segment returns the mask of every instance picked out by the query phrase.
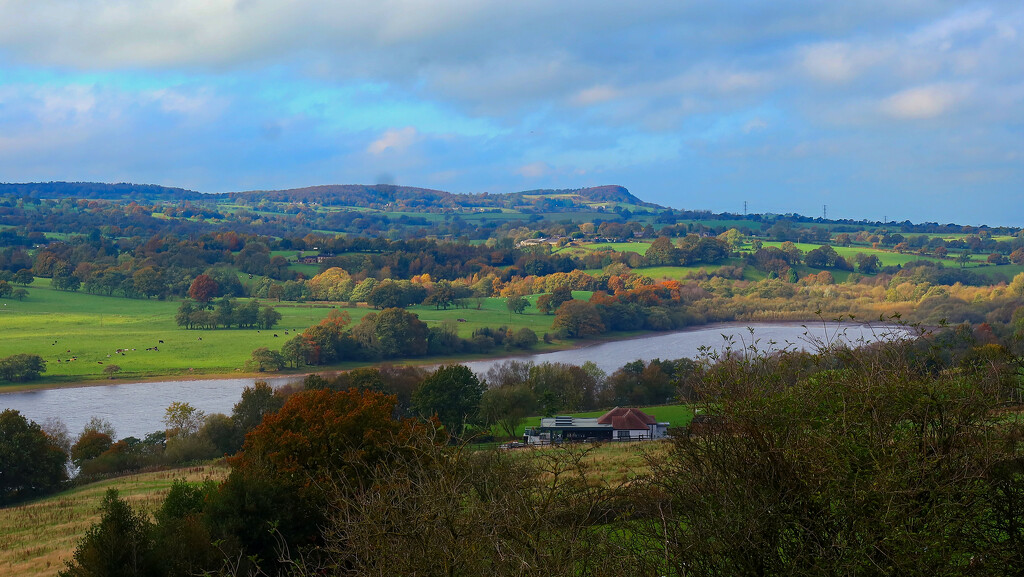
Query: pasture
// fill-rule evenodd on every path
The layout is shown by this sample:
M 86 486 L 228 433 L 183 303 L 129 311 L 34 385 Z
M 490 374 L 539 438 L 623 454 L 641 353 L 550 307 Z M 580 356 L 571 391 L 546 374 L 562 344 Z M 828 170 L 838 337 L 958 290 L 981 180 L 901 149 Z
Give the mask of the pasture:
M 260 347 L 279 349 L 286 340 L 323 319 L 334 308 L 345 310 L 354 324 L 374 309 L 319 302 L 301 303 L 263 301 L 276 307 L 283 317 L 276 328 L 262 331 L 251 329 L 186 330 L 175 325 L 174 316 L 181 302 L 100 296 L 81 292 L 61 292 L 49 288 L 49 279 L 38 279 L 29 288 L 29 297 L 22 301 L 3 299 L 0 308 L 0 358 L 20 353 L 40 354 L 48 363 L 42 382 L 63 383 L 110 379 L 103 373 L 106 367 L 114 363 L 122 370 L 114 376 L 117 380 L 208 374 L 228 374 L 240 372 L 253 349 Z M 470 337 L 474 330 L 483 327 L 531 328 L 540 336 L 551 331 L 553 315 L 542 315 L 532 306 L 523 315 L 509 314 L 503 298 L 480 299 L 480 309 L 472 299 L 469 308 L 441 310 L 421 305 L 408 308 L 431 327 L 449 321 L 461 337 Z M 576 291 L 576 298 L 588 299 L 591 293 Z M 537 349 L 555 348 L 540 342 Z M 535 305 L 537 295 L 528 299 Z M 357 365 L 349 362 L 340 368 Z
M 893 251 L 878 249 L 866 246 L 842 246 L 832 245 L 837 254 L 848 260 L 854 258 L 857 254 L 874 255 L 878 257 L 881 262 L 882 266 L 888 266 L 903 265 L 909 262 L 924 260 L 935 262 L 941 262 L 946 266 L 958 266 L 955 260 L 949 259 L 944 260 L 931 256 L 924 256 L 911 253 L 902 254 Z M 823 245 L 807 243 L 793 243 L 796 247 L 805 253 L 818 248 Z M 763 242 L 764 247 L 780 247 L 782 243 L 773 241 Z
M 612 250 L 618 252 L 632 252 L 644 255 L 651 245 L 651 242 L 616 242 L 614 243 L 585 243 L 580 246 L 585 249 L 593 251 Z
M 913 253 L 899 253 L 889 250 L 876 249 L 866 246 L 853 246 L 845 247 L 832 245 L 839 255 L 848 260 L 852 259 L 859 253 L 877 256 L 883 266 L 902 266 L 913 261 L 928 261 L 942 264 L 945 268 L 955 268 L 961 266 L 956 261 L 956 253 L 951 253 L 955 256 L 942 259 L 932 256 L 920 255 Z M 971 255 L 971 260 L 965 267 L 973 272 L 990 278 L 998 273 L 1010 279 L 1024 271 L 1024 265 L 991 265 L 984 261 L 987 255 Z M 822 245 L 806 243 L 794 243 L 796 247 L 805 252 L 815 249 Z M 764 246 L 780 247 L 782 242 L 763 242 Z
M 479 299 L 480 308 L 477 308 L 477 299 L 468 299 L 469 308 L 459 309 L 437 310 L 433 306 L 415 305 L 407 308 L 430 326 L 435 326 L 445 322 L 456 322 L 455 326 L 460 337 L 469 338 L 474 330 L 485 327 L 496 328 L 500 326 L 507 326 L 512 329 L 529 328 L 541 336 L 546 332 L 552 332 L 551 326 L 555 315 L 545 315 L 536 311 L 536 302 L 540 295 L 524 296 L 530 303 L 524 314 L 510 314 L 506 306 L 506 299 L 495 297 Z M 593 292 L 588 291 L 573 291 L 573 298 L 581 300 L 589 300 Z M 460 317 L 465 322 L 459 322 Z

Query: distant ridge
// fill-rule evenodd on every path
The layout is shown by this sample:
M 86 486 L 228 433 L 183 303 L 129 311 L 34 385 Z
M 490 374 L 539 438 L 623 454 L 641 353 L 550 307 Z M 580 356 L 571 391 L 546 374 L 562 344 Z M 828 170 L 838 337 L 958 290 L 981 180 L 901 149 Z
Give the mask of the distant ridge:
M 256 190 L 222 193 L 204 193 L 180 188 L 149 184 L 76 182 L 47 182 L 43 183 L 0 183 L 0 195 L 46 199 L 67 198 L 146 202 L 172 202 L 214 200 L 226 198 L 241 200 L 265 199 L 274 202 L 315 203 L 324 205 L 409 210 L 421 209 L 443 210 L 517 207 L 545 209 L 585 208 L 588 203 L 620 203 L 657 208 L 662 208 L 655 204 L 642 201 L 620 185 L 606 185 L 575 189 L 541 189 L 519 192 L 492 194 L 484 192 L 463 194 L 425 188 L 384 184 L 370 185 L 351 184 L 339 185 L 322 185 L 280 190 Z
M 328 205 L 365 206 L 372 206 L 398 203 L 409 204 L 408 201 L 422 200 L 424 205 L 446 205 L 454 207 L 460 204 L 456 199 L 477 195 L 457 195 L 444 191 L 413 187 L 381 184 L 377 185 L 320 185 L 300 188 L 279 190 L 263 190 L 227 193 L 230 198 L 239 198 L 247 196 L 257 196 L 278 202 L 315 202 Z
M 389 204 L 401 205 L 406 207 L 427 206 L 456 208 L 462 206 L 494 206 L 508 199 L 519 199 L 526 204 L 529 197 L 542 196 L 575 195 L 588 202 L 619 202 L 647 206 L 658 206 L 640 200 L 622 186 L 610 185 L 576 189 L 541 189 L 501 194 L 479 193 L 458 194 L 439 190 L 405 186 L 379 184 L 375 185 L 324 185 L 282 190 L 265 190 L 227 193 L 232 199 L 255 195 L 277 202 L 316 202 L 327 205 L 372 206 L 376 207 Z
M 629 192 L 625 187 L 617 185 L 604 185 L 600 186 L 577 189 L 541 189 L 521 192 L 516 194 L 531 195 L 549 195 L 574 194 L 591 201 L 596 202 L 620 202 L 639 205 L 650 206 L 656 206 L 651 203 L 647 203 L 641 200 Z
M 67 198 L 150 201 L 155 200 L 198 200 L 204 197 L 202 193 L 190 190 L 149 184 L 118 183 L 112 184 L 88 182 L 48 182 L 44 183 L 0 183 L 0 195 L 47 199 Z

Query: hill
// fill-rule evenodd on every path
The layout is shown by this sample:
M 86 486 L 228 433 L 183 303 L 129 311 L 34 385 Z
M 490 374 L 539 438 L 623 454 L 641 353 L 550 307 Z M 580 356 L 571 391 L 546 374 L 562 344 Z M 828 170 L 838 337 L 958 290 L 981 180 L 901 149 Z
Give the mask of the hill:
M 118 183 L 113 184 L 88 182 L 47 182 L 45 183 L 0 183 L 0 195 L 45 199 L 73 198 L 114 200 L 157 201 L 200 200 L 205 197 L 202 193 L 185 189 L 148 184 Z
M 414 187 L 390 185 L 351 185 L 322 185 L 292 189 L 234 192 L 227 195 L 231 200 L 247 200 L 258 199 L 274 202 L 315 203 L 327 206 L 344 206 L 374 208 L 383 208 L 396 205 L 412 208 L 419 207 L 440 207 L 455 208 L 464 203 L 466 199 L 479 195 L 458 195 L 444 191 Z
M 323 185 L 281 190 L 256 190 L 225 193 L 205 193 L 179 188 L 148 184 L 76 182 L 48 182 L 44 183 L 0 183 L 0 196 L 45 199 L 75 198 L 148 203 L 191 201 L 257 203 L 261 202 L 307 204 L 315 204 L 330 207 L 353 207 L 402 212 L 503 209 L 550 211 L 590 210 L 595 204 L 614 203 L 660 208 L 656 205 L 642 201 L 620 185 L 607 185 L 579 189 L 539 190 L 497 194 L 483 193 L 462 194 L 426 188 L 380 184 L 376 185 L 344 184 Z
M 285 202 L 379 209 L 404 212 L 409 211 L 471 209 L 506 209 L 554 211 L 590 210 L 594 204 L 615 203 L 660 208 L 656 205 L 642 201 L 630 193 L 624 186 L 612 185 L 575 189 L 548 189 L 496 194 L 486 193 L 457 194 L 439 190 L 395 185 L 351 185 L 323 185 L 293 189 L 234 192 L 227 195 L 232 201 L 252 201 Z
M 539 189 L 512 194 L 535 196 L 576 196 L 587 201 L 596 202 L 618 202 L 646 206 L 657 207 L 658 205 L 644 202 L 632 194 L 624 187 L 617 185 L 603 185 L 601 186 L 577 189 Z

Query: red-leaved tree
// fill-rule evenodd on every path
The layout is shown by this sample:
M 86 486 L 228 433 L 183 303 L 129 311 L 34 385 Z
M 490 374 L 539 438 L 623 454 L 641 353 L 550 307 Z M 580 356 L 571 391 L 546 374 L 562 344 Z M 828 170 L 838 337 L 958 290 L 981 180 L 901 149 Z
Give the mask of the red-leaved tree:
M 356 491 L 368 484 L 375 467 L 400 455 L 414 437 L 424 439 L 423 432 L 414 421 L 392 419 L 397 398 L 390 395 L 353 389 L 337 392 L 323 389 L 303 391 L 290 397 L 279 411 L 265 416 L 262 423 L 247 435 L 242 452 L 231 461 L 232 471 L 212 506 L 209 515 L 224 538 L 237 539 L 247 554 L 270 555 L 278 544 L 268 529 L 272 526 L 291 544 L 316 543 L 329 506 L 338 491 Z
M 189 289 L 189 296 L 198 302 L 207 303 L 218 295 L 220 288 L 216 280 L 205 274 L 200 274 L 194 280 Z

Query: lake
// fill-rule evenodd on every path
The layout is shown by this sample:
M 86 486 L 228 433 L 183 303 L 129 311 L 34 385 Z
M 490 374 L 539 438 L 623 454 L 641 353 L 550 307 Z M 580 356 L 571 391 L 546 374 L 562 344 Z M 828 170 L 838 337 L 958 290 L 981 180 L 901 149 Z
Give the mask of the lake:
M 230 378 L 111 384 L 0 394 L 0 410 L 9 408 L 18 410 L 27 418 L 40 423 L 53 416 L 64 421 L 74 438 L 92 416 L 99 416 L 113 424 L 120 439 L 131 435 L 140 438 L 150 432 L 163 429 L 162 418 L 167 407 L 174 401 L 186 402 L 207 413 L 230 413 L 245 387 L 254 384 L 254 378 Z M 670 359 L 699 356 L 703 347 L 721 351 L 731 342 L 734 349 L 755 344 L 761 350 L 786 348 L 813 349 L 819 341 L 841 339 L 851 343 L 875 341 L 892 335 L 893 328 L 818 322 L 804 325 L 797 323 L 764 323 L 709 325 L 678 332 L 654 334 L 628 340 L 598 343 L 570 350 L 514 357 L 522 361 L 581 364 L 591 360 L 608 373 L 634 360 Z M 483 375 L 491 366 L 509 359 L 464 362 L 477 374 Z M 302 380 L 301 376 L 262 378 L 275 387 Z

